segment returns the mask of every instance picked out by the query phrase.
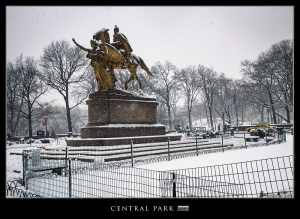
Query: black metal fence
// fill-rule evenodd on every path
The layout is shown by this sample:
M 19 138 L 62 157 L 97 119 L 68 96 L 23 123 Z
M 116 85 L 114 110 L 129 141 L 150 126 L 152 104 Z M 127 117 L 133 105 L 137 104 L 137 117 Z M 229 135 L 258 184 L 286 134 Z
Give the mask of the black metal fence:
M 161 198 L 173 197 L 180 198 L 184 197 L 195 198 L 260 198 L 267 197 L 277 198 L 281 197 L 288 198 L 293 197 L 293 185 L 294 181 L 293 166 L 293 156 L 288 156 L 259 160 L 204 167 L 167 171 L 158 171 L 136 168 L 140 164 L 170 160 L 190 156 L 198 156 L 202 154 L 221 152 L 238 149 L 245 149 L 252 147 L 266 146 L 272 144 L 279 143 L 285 140 L 285 135 L 276 134 L 265 140 L 252 138 L 246 139 L 244 133 L 239 136 L 222 136 L 218 138 L 206 139 L 190 138 L 180 143 L 171 142 L 147 144 L 92 147 L 56 147 L 45 149 L 39 149 L 24 150 L 22 154 L 23 164 L 23 180 L 19 180 L 18 183 L 7 183 L 7 195 L 24 197 L 65 198 Z
M 25 190 L 23 186 L 21 185 L 24 185 L 23 179 L 16 179 L 12 181 L 7 181 L 6 184 L 6 197 L 9 198 L 17 198 L 15 197 L 22 198 L 38 198 L 42 197 L 28 190 Z
M 126 167 L 120 167 L 102 163 L 86 163 L 69 159 L 67 166 L 59 166 L 48 168 L 45 166 L 35 169 L 34 167 L 26 169 L 25 182 L 25 189 L 33 193 L 38 197 L 51 198 L 49 197 L 62 198 L 137 198 L 191 197 L 198 198 L 260 198 L 264 197 L 275 198 L 282 197 L 289 198 L 293 197 L 293 185 L 294 181 L 293 166 L 293 156 L 287 156 L 243 162 L 212 166 L 166 171 L 157 171 L 138 168 Z
M 164 190 L 163 197 L 191 197 L 214 198 L 264 198 L 262 197 L 277 198 L 282 197 L 289 198 L 293 197 L 293 156 L 285 156 L 283 157 L 279 157 L 267 159 L 235 163 L 205 167 L 171 171 L 161 173 L 162 177 L 161 180 Z

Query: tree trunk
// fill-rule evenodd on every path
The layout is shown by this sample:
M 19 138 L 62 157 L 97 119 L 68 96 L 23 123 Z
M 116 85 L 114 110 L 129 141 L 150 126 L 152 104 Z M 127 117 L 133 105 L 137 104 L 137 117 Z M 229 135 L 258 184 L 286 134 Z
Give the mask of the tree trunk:
M 261 117 L 261 121 L 264 121 L 264 106 L 262 104 L 262 110 Z M 269 121 L 268 120 L 268 122 L 269 122 Z
M 171 116 L 171 110 L 169 105 L 167 106 L 168 110 L 168 115 L 169 125 L 169 129 L 172 129 L 172 125 Z
M 212 108 L 213 107 L 209 106 L 209 112 L 210 122 L 211 130 L 214 131 L 213 121 L 212 114 Z
M 71 118 L 71 114 L 69 106 L 68 95 L 65 99 L 66 105 L 67 116 L 68 128 L 68 135 L 70 138 L 69 133 L 72 135 L 72 125 Z

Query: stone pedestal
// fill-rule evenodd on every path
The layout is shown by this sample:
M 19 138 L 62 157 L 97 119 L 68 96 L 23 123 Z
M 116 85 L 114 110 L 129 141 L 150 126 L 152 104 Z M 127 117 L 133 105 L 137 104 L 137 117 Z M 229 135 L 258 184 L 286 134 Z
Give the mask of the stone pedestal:
M 88 123 L 85 127 L 81 128 L 81 140 L 71 139 L 67 139 L 67 145 L 72 146 L 97 145 L 126 144 L 132 139 L 134 139 L 135 143 L 141 143 L 167 141 L 168 136 L 170 140 L 180 140 L 181 136 L 176 135 L 172 136 L 171 135 L 165 136 L 165 126 L 157 123 L 157 109 L 158 103 L 154 97 L 141 93 L 134 93 L 116 89 L 99 91 L 89 94 L 89 100 L 86 101 L 88 108 Z

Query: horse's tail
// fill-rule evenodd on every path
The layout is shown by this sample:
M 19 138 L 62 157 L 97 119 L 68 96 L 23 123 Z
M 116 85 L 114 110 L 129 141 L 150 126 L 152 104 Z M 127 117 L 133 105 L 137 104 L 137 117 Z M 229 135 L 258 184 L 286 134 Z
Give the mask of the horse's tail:
M 143 70 L 144 69 L 147 73 L 147 74 L 153 77 L 154 77 L 150 70 L 149 69 L 146 65 L 141 57 L 139 57 L 139 63 Z

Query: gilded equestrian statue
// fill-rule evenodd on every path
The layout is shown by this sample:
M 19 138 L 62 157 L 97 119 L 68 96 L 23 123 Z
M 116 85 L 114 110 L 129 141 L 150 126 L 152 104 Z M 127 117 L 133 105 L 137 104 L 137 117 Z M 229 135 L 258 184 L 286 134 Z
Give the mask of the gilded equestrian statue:
M 113 41 L 114 42 L 110 43 L 110 39 L 108 31 L 110 29 L 103 28 L 94 34 L 91 41 L 91 45 L 92 49 L 85 48 L 77 43 L 73 37 L 72 40 L 79 48 L 88 53 L 86 57 L 91 59 L 91 65 L 94 69 L 94 71 L 97 81 L 99 92 L 100 90 L 113 89 L 115 86 L 116 78 L 114 74 L 114 69 L 127 69 L 130 73 L 130 77 L 125 83 L 125 90 L 129 89 L 128 88 L 128 83 L 136 79 L 139 85 L 140 89 L 144 89 L 141 82 L 137 75 L 137 69 L 139 66 L 148 74 L 153 77 L 153 76 L 149 69 L 146 65 L 142 58 L 134 54 L 126 36 L 123 34 L 119 33 L 119 29 L 116 25 L 113 32 L 115 32 Z

